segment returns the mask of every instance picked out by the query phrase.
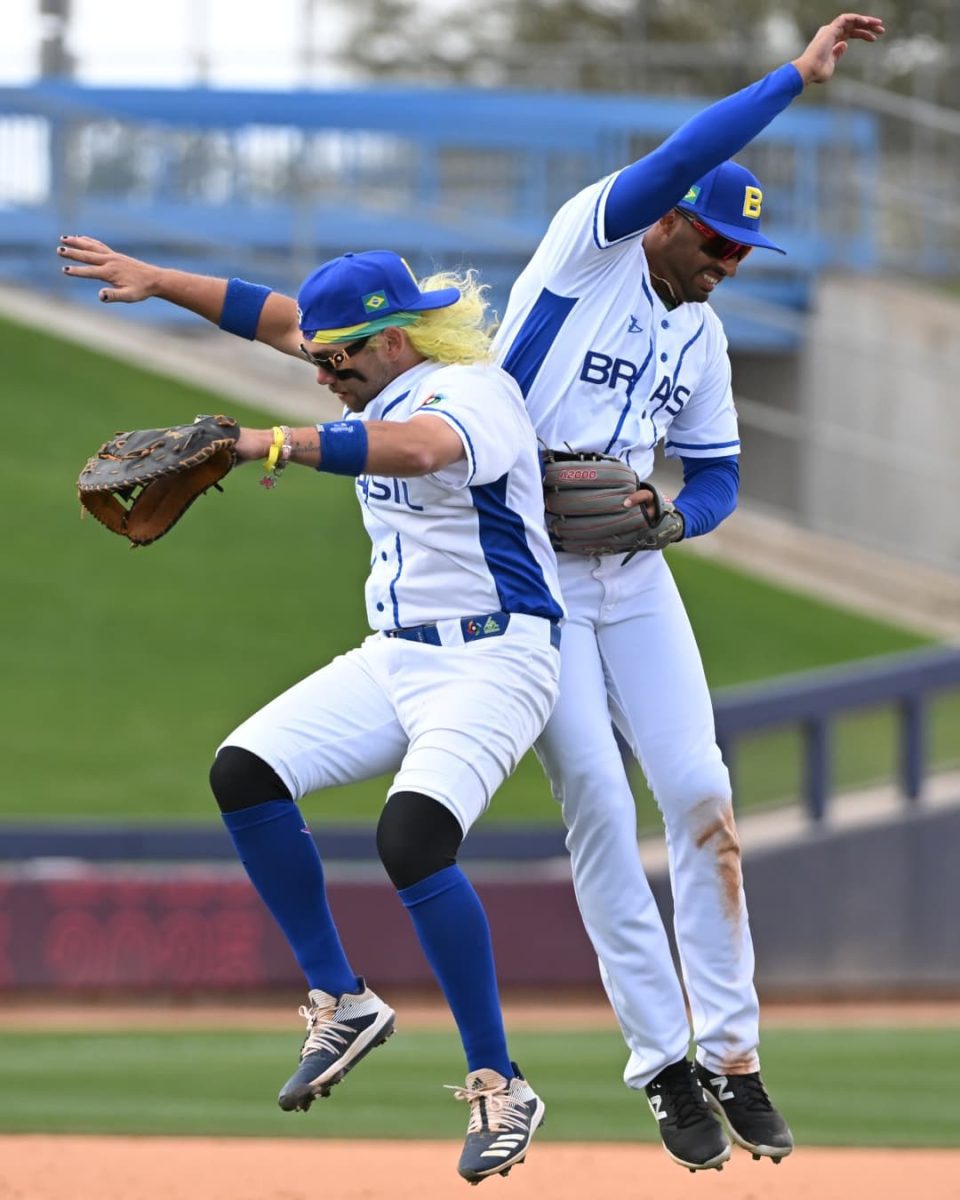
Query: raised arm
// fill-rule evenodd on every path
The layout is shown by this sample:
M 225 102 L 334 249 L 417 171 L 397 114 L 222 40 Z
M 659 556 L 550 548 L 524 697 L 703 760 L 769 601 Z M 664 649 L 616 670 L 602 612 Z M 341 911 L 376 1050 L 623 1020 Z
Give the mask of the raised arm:
M 100 289 L 99 298 L 104 303 L 135 303 L 151 298 L 158 298 L 188 310 L 228 331 L 269 345 L 281 352 L 301 357 L 296 300 L 268 288 L 238 280 L 228 280 L 162 267 L 119 253 L 103 242 L 87 236 L 62 236 L 57 248 L 59 257 L 69 260 L 61 270 L 70 277 L 97 279 L 108 285 Z
M 798 58 L 780 67 L 757 82 L 717 102 L 694 116 L 650 154 L 623 169 L 612 184 L 605 206 L 605 230 L 608 241 L 615 241 L 646 228 L 670 210 L 682 197 L 692 183 L 748 145 L 809 84 L 829 81 L 851 38 L 874 43 L 885 32 L 881 18 L 847 13 L 820 28 Z

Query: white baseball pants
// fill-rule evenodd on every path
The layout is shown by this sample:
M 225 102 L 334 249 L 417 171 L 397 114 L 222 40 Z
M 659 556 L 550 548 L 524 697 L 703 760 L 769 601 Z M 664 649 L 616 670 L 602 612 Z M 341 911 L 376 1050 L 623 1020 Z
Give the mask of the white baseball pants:
M 598 558 L 559 554 L 561 585 L 568 617 L 562 632 L 560 698 L 535 748 L 563 810 L 578 905 L 601 966 L 601 977 L 631 1053 L 623 1077 L 629 1087 L 642 1088 L 662 1067 L 686 1055 L 691 1031 L 666 932 L 639 858 L 634 800 L 611 722 L 616 726 L 641 764 L 663 816 L 675 913 L 674 925 L 699 1059 L 712 1071 L 757 1071 L 758 1003 L 753 983 L 754 958 L 743 891 L 729 777 L 716 744 L 712 707 L 698 649 L 677 588 L 661 552 L 639 553 L 625 568 L 620 555 Z
M 275 770 L 295 800 L 320 789 L 396 772 L 390 791 L 418 791 L 439 801 L 455 815 L 465 833 L 486 808 L 492 796 L 542 730 L 557 695 L 560 657 L 550 640 L 550 623 L 543 618 L 514 613 L 504 634 L 464 643 L 456 620 L 440 622 L 445 644 L 437 646 L 372 634 L 359 646 L 297 683 L 254 714 L 224 740 L 223 745 L 240 746 L 259 756 Z

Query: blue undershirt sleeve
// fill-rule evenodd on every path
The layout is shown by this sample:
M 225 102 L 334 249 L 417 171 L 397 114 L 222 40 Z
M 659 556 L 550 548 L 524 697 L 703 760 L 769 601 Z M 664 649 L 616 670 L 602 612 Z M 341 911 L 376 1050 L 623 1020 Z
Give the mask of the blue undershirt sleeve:
M 735 510 L 739 488 L 739 456 L 728 456 L 712 458 L 700 458 L 680 457 L 683 467 L 684 485 L 673 503 L 684 517 L 684 539 L 699 536 L 712 530 Z
M 604 225 L 607 240 L 613 242 L 649 227 L 679 202 L 692 184 L 713 168 L 731 157 L 757 136 L 803 89 L 802 77 L 791 62 L 778 68 L 757 82 L 713 104 L 690 119 L 650 154 L 623 169 L 612 184 L 606 199 Z

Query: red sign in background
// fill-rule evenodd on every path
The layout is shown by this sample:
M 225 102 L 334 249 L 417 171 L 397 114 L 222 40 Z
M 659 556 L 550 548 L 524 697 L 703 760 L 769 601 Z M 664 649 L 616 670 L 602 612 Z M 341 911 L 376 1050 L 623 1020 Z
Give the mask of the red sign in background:
M 8 879 L 0 882 L 0 990 L 37 988 L 143 990 L 253 989 L 303 985 L 302 975 L 282 937 L 246 879 L 194 875 L 188 879 L 131 876 L 91 870 L 76 879 Z M 477 884 L 490 918 L 501 982 L 509 986 L 594 986 L 597 981 L 596 961 L 581 924 L 570 881 L 509 882 L 492 880 Z M 330 902 L 353 967 L 379 985 L 422 986 L 432 978 L 403 906 L 387 882 L 333 880 L 328 887 Z

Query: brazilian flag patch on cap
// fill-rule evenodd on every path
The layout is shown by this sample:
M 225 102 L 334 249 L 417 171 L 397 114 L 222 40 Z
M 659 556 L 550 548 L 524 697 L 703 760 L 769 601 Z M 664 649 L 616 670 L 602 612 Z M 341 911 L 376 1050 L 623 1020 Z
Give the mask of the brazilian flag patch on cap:
M 370 313 L 375 313 L 385 306 L 388 302 L 384 291 L 377 291 L 368 294 L 362 297 L 362 304 L 365 312 Z
M 691 203 L 692 204 L 696 203 L 701 191 L 701 187 L 695 183 L 688 191 L 683 198 L 683 202 Z

